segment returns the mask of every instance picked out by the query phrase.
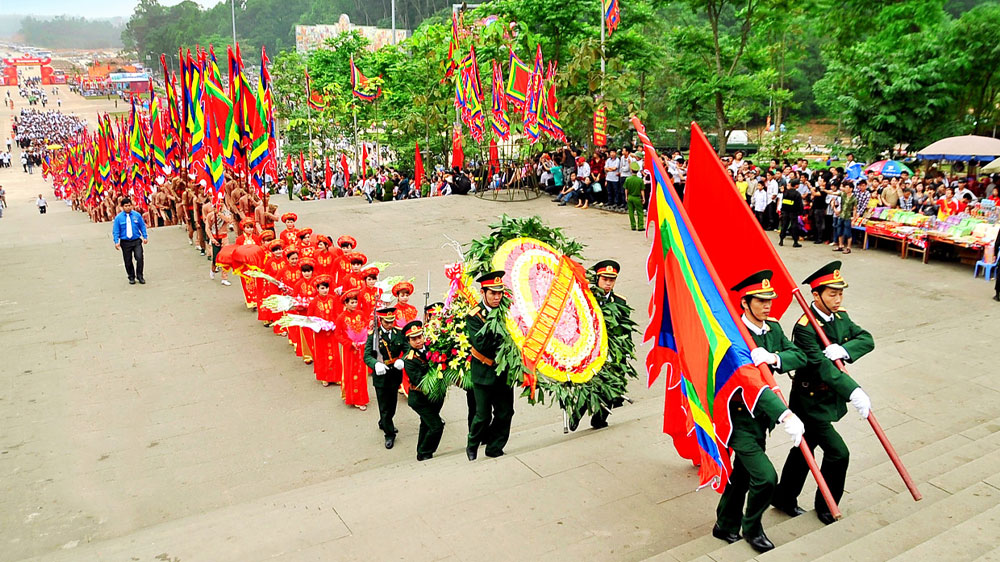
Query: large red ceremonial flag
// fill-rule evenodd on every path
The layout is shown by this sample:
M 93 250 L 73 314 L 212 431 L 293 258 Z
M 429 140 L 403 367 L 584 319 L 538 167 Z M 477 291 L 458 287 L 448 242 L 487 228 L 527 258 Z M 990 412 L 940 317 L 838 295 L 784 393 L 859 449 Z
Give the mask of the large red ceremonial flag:
M 349 190 L 350 184 L 350 174 L 349 169 L 348 162 L 346 154 L 341 153 L 340 165 L 343 171 L 344 177 L 344 184 Z
M 329 157 L 325 155 L 325 174 L 324 181 L 325 189 L 330 191 L 332 184 L 333 174 L 332 169 L 330 165 Z
M 415 145 L 415 162 L 414 183 L 414 187 L 419 192 L 423 181 L 424 171 L 424 167 L 422 157 L 419 146 L 418 140 Z
M 770 269 L 774 273 L 771 283 L 779 297 L 772 302 L 771 317 L 780 318 L 792 301 L 792 291 L 796 286 L 771 242 L 764 232 L 701 129 L 696 123 L 692 123 L 691 144 L 686 186 L 683 203 L 691 224 L 712 261 L 723 284 L 727 290 L 752 274 L 763 269 Z M 736 299 L 735 293 L 730 292 L 730 297 Z

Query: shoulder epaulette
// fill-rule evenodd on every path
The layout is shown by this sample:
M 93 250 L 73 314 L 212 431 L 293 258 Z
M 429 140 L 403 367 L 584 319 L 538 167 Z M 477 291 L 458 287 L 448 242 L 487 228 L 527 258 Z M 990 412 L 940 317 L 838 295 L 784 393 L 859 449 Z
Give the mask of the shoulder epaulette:
M 411 349 L 409 353 L 407 354 L 406 359 L 411 359 L 411 360 L 415 358 L 415 350 Z
M 809 324 L 809 321 L 806 315 L 803 314 L 798 321 L 797 324 L 801 326 L 805 326 Z
M 767 317 L 767 321 L 769 321 L 777 323 L 779 322 L 778 319 L 777 319 L 773 317 Z

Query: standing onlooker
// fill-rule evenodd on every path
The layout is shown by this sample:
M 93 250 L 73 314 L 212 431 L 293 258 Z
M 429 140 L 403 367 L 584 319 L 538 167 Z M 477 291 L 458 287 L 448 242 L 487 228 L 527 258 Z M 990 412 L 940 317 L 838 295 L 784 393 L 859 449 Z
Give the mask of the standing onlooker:
M 606 175 L 604 184 L 607 190 L 607 196 L 608 208 L 612 210 L 620 210 L 625 204 L 624 198 L 620 192 L 620 184 L 619 186 L 621 160 L 618 156 L 616 151 L 612 150 L 604 164 L 604 170 Z
M 145 223 L 140 213 L 133 210 L 132 200 L 128 197 L 124 197 L 121 201 L 122 210 L 113 220 L 113 238 L 116 249 L 122 250 L 125 267 L 130 284 L 135 284 L 136 278 L 140 284 L 146 284 L 143 275 L 144 262 L 142 245 L 148 243 L 148 238 Z M 133 256 L 136 261 L 133 267 Z
M 783 246 L 783 241 L 786 236 L 791 236 L 793 241 L 793 247 L 801 247 L 798 241 L 799 235 L 798 217 L 803 213 L 803 202 L 802 195 L 798 192 L 799 183 L 799 179 L 792 179 L 785 190 L 782 195 L 779 240 L 779 246 Z
M 47 202 L 40 192 L 36 200 L 36 205 L 38 208 L 40 214 L 46 214 L 47 210 Z
M 841 251 L 845 254 L 850 254 L 853 236 L 852 223 L 854 216 L 858 214 L 858 198 L 852 190 L 848 182 L 844 182 L 838 206 L 839 208 L 839 214 L 835 219 L 835 234 L 837 246 L 833 251 Z
M 762 229 L 766 229 L 766 221 L 765 214 L 768 204 L 768 197 L 765 185 L 762 183 L 758 183 L 756 188 L 751 197 L 751 206 L 758 221 Z

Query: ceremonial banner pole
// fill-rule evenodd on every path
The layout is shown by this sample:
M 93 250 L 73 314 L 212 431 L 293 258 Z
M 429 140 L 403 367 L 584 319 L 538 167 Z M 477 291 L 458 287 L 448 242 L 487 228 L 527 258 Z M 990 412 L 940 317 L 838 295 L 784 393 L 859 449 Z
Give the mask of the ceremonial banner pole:
M 880 424 L 870 409 L 867 419 L 876 435 L 914 500 L 920 501 L 922 496 Z M 810 324 L 818 335 L 824 348 L 830 346 L 831 342 L 819 324 L 812 310 L 801 293 L 800 288 L 794 288 L 792 294 L 803 311 Z M 846 374 L 849 374 L 843 361 L 839 359 L 834 362 L 839 370 Z
M 799 445 L 800 450 L 817 484 L 819 491 L 832 515 L 837 520 L 841 519 L 842 515 L 811 451 L 803 437 Z M 719 277 L 712 263 L 704 249 L 697 234 L 693 232 L 692 238 L 699 252 L 703 255 L 706 267 L 711 274 L 712 280 L 716 284 L 720 294 L 726 294 L 725 290 L 719 283 Z M 632 116 L 631 121 L 645 150 L 650 151 L 654 156 L 656 152 L 640 120 L 636 116 Z M 787 402 L 766 364 L 762 364 L 757 366 L 764 380 L 787 407 Z M 727 309 L 745 342 L 751 349 L 757 347 L 750 336 L 744 324 L 736 316 L 731 305 L 726 305 Z M 682 204 L 678 209 L 685 221 L 690 222 Z M 653 158 L 653 165 L 662 168 L 662 164 L 658 158 Z M 664 170 L 661 174 L 669 184 L 669 177 Z

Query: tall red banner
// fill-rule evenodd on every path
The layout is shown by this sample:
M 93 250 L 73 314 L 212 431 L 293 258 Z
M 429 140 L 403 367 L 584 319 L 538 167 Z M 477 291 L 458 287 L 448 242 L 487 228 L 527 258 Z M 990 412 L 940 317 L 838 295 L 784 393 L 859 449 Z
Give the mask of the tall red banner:
M 595 146 L 607 146 L 607 124 L 606 109 L 604 106 L 600 106 L 594 113 L 594 124 L 593 141 Z

